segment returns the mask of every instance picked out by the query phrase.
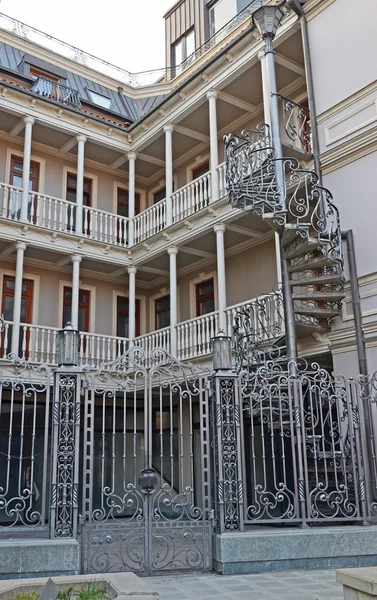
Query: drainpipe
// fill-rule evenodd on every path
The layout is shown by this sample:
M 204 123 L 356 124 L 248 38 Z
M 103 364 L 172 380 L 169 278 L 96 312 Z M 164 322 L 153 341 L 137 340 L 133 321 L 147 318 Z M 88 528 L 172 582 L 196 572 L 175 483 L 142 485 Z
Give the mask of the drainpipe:
M 316 119 L 316 110 L 315 103 L 313 79 L 311 58 L 309 40 L 307 21 L 300 2 L 299 0 L 287 0 L 287 3 L 292 10 L 296 13 L 300 20 L 305 67 L 307 92 L 308 92 L 308 106 L 311 117 L 311 129 L 314 165 L 315 171 L 319 178 L 319 182 L 322 186 L 322 179 L 319 156 L 320 156 L 319 145 L 318 131 Z
M 368 372 L 366 353 L 365 344 L 362 329 L 362 319 L 360 295 L 358 283 L 356 263 L 353 232 L 352 230 L 348 230 L 341 233 L 342 240 L 346 240 L 350 281 L 355 327 L 357 351 L 360 375 L 367 376 Z

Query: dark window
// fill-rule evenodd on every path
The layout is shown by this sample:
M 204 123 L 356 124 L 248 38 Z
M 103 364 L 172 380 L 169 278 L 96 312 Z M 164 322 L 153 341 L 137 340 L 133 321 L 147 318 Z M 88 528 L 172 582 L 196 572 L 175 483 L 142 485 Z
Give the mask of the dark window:
M 89 330 L 90 299 L 90 292 L 86 290 L 79 289 L 79 305 L 78 326 L 78 330 L 86 332 Z M 72 314 L 72 287 L 64 287 L 63 296 L 63 327 L 64 327 L 71 322 Z
M 166 198 L 166 187 L 164 187 L 162 188 L 153 194 L 153 203 L 155 204 Z
M 15 278 L 11 276 L 4 276 L 3 279 L 2 304 L 2 314 L 6 321 L 12 321 L 13 319 L 14 298 L 15 286 Z M 33 286 L 34 284 L 32 280 L 23 279 L 22 282 L 21 309 L 20 319 L 21 323 L 31 323 L 32 319 L 33 291 Z M 21 326 L 19 341 L 19 346 L 18 350 L 20 357 L 22 354 L 22 346 L 24 334 L 23 328 Z M 12 327 L 11 325 L 8 330 L 8 342 L 6 351 L 7 355 L 11 349 Z M 26 349 L 29 348 L 30 334 L 29 329 L 26 333 Z M 4 335 L 3 333 L 0 342 L 0 347 L 4 346 Z M 28 352 L 25 353 L 25 358 L 28 358 Z
M 71 202 L 75 203 L 77 194 L 77 178 L 76 174 L 68 173 L 67 176 L 67 188 L 66 199 Z M 83 202 L 84 206 L 91 206 L 92 184 L 92 180 L 88 178 L 84 178 L 83 193 Z
M 196 285 L 196 313 L 197 317 L 210 313 L 214 312 L 215 308 L 214 299 L 214 282 L 212 278 Z
M 22 189 L 23 158 L 11 155 L 10 178 L 9 184 Z M 39 163 L 32 162 L 30 163 L 29 184 L 29 191 L 38 191 L 39 181 Z M 11 191 L 11 212 L 12 218 L 20 218 L 21 201 L 21 192 Z M 30 220 L 31 214 L 32 200 L 32 196 L 30 193 L 28 200 L 28 217 Z M 36 220 L 36 209 L 37 200 L 34 196 L 34 223 Z
M 129 193 L 128 189 L 118 187 L 117 192 L 117 214 L 128 218 L 128 209 Z M 140 194 L 135 192 L 135 215 L 140 213 Z
M 155 301 L 155 325 L 156 329 L 161 329 L 170 326 L 170 295 L 167 295 L 160 298 Z
M 206 161 L 192 170 L 192 179 L 194 180 L 200 177 L 205 174 L 209 171 L 209 161 Z
M 117 296 L 117 337 L 129 338 L 129 301 L 128 297 Z M 140 336 L 140 300 L 136 300 L 136 307 L 135 305 L 136 313 L 136 328 L 135 326 L 136 337 Z

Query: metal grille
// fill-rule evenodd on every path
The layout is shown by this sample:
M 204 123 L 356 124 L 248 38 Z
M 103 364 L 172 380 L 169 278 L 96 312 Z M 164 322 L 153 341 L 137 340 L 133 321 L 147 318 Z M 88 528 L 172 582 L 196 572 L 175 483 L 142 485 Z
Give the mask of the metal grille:
M 87 375 L 84 424 L 82 549 L 83 547 L 83 571 L 89 573 L 128 571 L 146 573 L 168 570 L 205 569 L 211 567 L 211 518 L 208 412 L 208 396 L 204 376 L 174 361 L 165 351 L 156 350 L 152 353 L 150 369 L 146 370 L 143 352 L 137 347 L 119 362 L 111 364 L 99 371 Z M 152 486 L 146 490 L 140 477 L 146 468 L 154 482 Z

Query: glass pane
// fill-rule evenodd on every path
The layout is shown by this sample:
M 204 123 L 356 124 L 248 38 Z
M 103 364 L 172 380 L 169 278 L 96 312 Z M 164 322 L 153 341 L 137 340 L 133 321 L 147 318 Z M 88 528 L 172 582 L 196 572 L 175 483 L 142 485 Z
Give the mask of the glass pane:
M 128 203 L 128 199 L 129 195 L 128 194 L 128 190 L 122 189 L 118 189 L 118 198 L 119 202 Z
M 156 301 L 156 305 L 157 311 L 163 310 L 170 309 L 170 296 L 166 296 L 161 298 Z
M 170 325 L 170 310 L 165 311 L 157 314 L 157 328 L 160 329 L 167 327 Z
M 79 307 L 78 322 L 78 330 L 81 331 L 85 331 L 85 316 L 86 308 L 82 307 Z
M 13 317 L 14 296 L 7 296 L 5 297 L 4 316 L 5 320 L 12 321 Z
M 181 64 L 183 60 L 183 40 L 181 40 L 181 41 L 173 45 L 173 66 L 176 66 Z
M 20 317 L 21 323 L 25 323 L 26 321 L 26 316 L 27 302 L 25 298 L 22 298 L 21 301 L 21 310 Z
M 211 36 L 218 31 L 232 19 L 237 13 L 237 4 L 236 0 L 220 0 L 210 11 L 210 20 Z
M 128 313 L 129 309 L 129 303 L 128 298 L 124 298 L 118 297 L 118 312 L 123 312 Z
M 13 166 L 14 170 L 18 170 L 22 171 L 23 169 L 23 162 L 21 161 L 16 161 Z
M 109 109 L 111 108 L 111 99 L 101 94 L 96 93 L 90 90 L 88 90 L 89 96 L 92 102 L 104 108 Z
M 75 186 L 76 186 L 77 182 L 77 177 L 74 175 L 68 175 L 67 181 L 68 185 Z
M 66 301 L 71 301 L 72 299 L 72 289 L 70 288 L 65 288 L 64 291 L 64 297 Z
M 211 293 L 213 293 L 213 280 L 210 280 L 198 285 L 198 292 L 199 296 L 202 296 Z
M 70 305 L 66 305 L 64 306 L 63 317 L 63 327 L 64 327 L 69 323 L 71 322 L 71 307 Z
M 200 316 L 210 313 L 214 312 L 215 309 L 214 304 L 214 298 L 210 298 L 205 300 L 200 303 Z
M 87 292 L 83 291 L 79 291 L 79 303 L 87 303 L 88 299 L 88 297 Z
M 85 179 L 84 178 L 83 189 L 86 191 L 90 192 L 91 186 L 91 180 Z
M 17 187 L 22 187 L 22 176 L 20 176 L 13 174 L 11 182 L 11 185 L 13 185 Z
M 158 191 L 154 193 L 154 203 L 156 203 L 162 200 L 166 197 L 166 187 L 162 188 Z
M 14 279 L 10 280 L 8 280 L 10 279 L 6 280 L 6 288 L 9 289 L 14 290 L 15 288 L 15 281 Z
M 118 206 L 118 215 L 125 217 L 128 217 L 128 205 L 120 204 Z
M 195 50 L 195 35 L 194 31 L 191 31 L 186 37 L 186 58 L 192 54 Z
M 127 338 L 129 334 L 129 319 L 128 315 L 118 315 L 117 324 L 117 336 Z
M 71 190 L 67 190 L 67 201 L 75 203 L 76 201 L 76 192 Z

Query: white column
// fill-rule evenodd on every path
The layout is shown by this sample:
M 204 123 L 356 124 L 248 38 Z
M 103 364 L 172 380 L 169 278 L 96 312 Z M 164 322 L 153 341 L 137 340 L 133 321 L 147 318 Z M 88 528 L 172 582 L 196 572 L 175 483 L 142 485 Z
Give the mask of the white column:
M 168 124 L 163 127 L 165 134 L 165 169 L 166 203 L 166 223 L 168 226 L 172 224 L 173 220 L 172 202 L 173 186 L 173 163 L 172 140 L 172 135 L 174 130 L 174 126 L 172 124 Z
M 72 255 L 71 259 L 73 264 L 72 277 L 72 295 L 71 318 L 71 324 L 74 329 L 78 329 L 79 302 L 80 273 L 80 265 L 82 258 L 80 255 Z
M 217 118 L 216 99 L 217 101 L 218 93 L 214 90 L 210 90 L 207 94 L 209 105 L 209 114 L 210 136 L 210 162 L 211 184 L 211 201 L 213 202 L 219 199 L 219 184 L 217 167 L 219 163 L 218 154 L 218 141 Z
M 173 357 L 177 358 L 177 329 L 176 329 L 178 314 L 177 280 L 177 264 L 176 259 L 178 252 L 178 247 L 172 247 L 168 249 L 170 268 L 170 350 Z
M 227 334 L 226 329 L 226 280 L 225 257 L 225 248 L 224 244 L 225 224 L 218 224 L 213 227 L 216 234 L 217 264 L 217 273 L 218 295 L 219 326 L 219 329 L 223 329 Z
M 76 196 L 76 225 L 75 230 L 77 234 L 82 235 L 83 231 L 83 198 L 84 176 L 84 149 L 86 138 L 84 135 L 79 134 L 76 137 L 78 145 L 77 152 L 77 173 Z
M 20 330 L 21 309 L 22 291 L 23 270 L 24 252 L 27 246 L 24 242 L 17 242 L 15 246 L 16 248 L 16 266 L 15 285 L 14 294 L 13 317 L 13 324 L 11 346 L 11 353 L 18 356 L 19 352 Z
M 261 50 L 258 55 L 261 65 L 262 84 L 263 94 L 264 119 L 264 123 L 268 124 L 271 128 L 270 100 L 270 91 L 269 87 L 267 71 L 266 58 L 265 51 Z M 280 239 L 279 235 L 276 231 L 274 235 L 275 244 L 276 266 L 277 274 L 277 278 L 278 288 L 281 289 L 282 283 L 281 268 L 280 243 Z
M 35 121 L 33 117 L 29 115 L 24 116 L 25 130 L 24 142 L 23 165 L 22 188 L 22 195 L 20 216 L 20 220 L 24 222 L 28 220 L 28 206 L 29 190 L 30 170 L 31 154 L 32 132 L 32 127 Z
M 129 335 L 128 335 L 130 342 L 129 347 L 132 347 L 134 344 L 134 339 L 136 336 L 136 279 L 137 267 L 128 267 L 129 283 Z
M 128 246 L 132 246 L 134 242 L 134 226 L 133 219 L 135 215 L 135 161 L 137 157 L 135 152 L 128 153 L 129 169 L 129 175 L 128 198 L 128 215 L 129 219 L 128 230 Z

